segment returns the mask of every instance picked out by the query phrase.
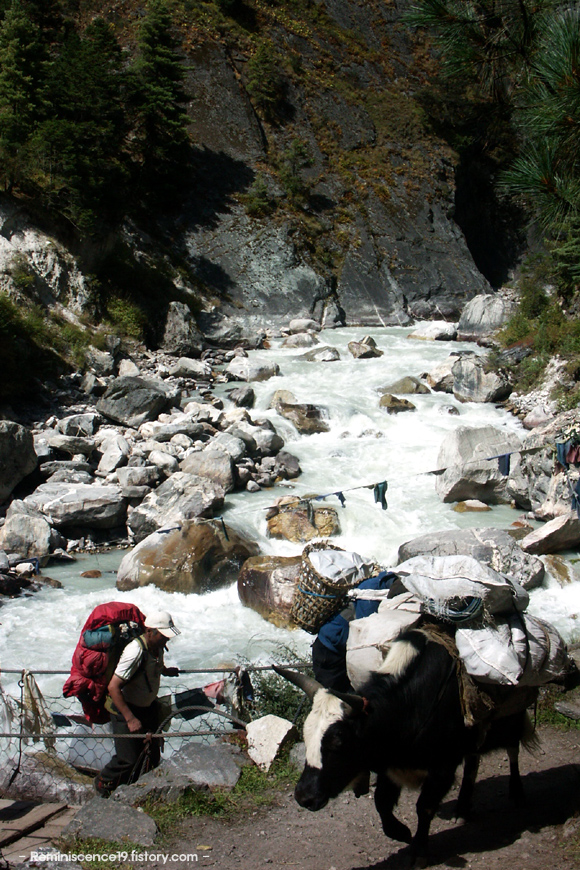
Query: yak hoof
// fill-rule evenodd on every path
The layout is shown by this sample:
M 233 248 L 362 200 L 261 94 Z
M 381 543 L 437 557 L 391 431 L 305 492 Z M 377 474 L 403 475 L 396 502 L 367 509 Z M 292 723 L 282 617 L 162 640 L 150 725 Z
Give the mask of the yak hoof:
M 389 819 L 387 823 L 383 822 L 383 830 L 386 836 L 394 840 L 405 843 L 411 844 L 413 839 L 410 829 L 408 827 L 393 816 Z
M 429 861 L 427 855 L 417 855 L 411 850 L 410 861 L 410 866 L 411 870 L 422 870 L 429 866 Z

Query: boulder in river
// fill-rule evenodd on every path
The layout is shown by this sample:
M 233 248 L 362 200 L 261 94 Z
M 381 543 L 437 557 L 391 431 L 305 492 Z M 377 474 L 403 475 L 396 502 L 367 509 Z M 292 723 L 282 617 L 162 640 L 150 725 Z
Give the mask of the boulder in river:
M 355 359 L 363 359 L 376 358 L 382 356 L 383 352 L 378 348 L 374 339 L 370 336 L 365 336 L 361 341 L 352 341 L 348 343 L 348 348 L 350 352 Z
M 300 359 L 309 362 L 330 362 L 340 360 L 340 353 L 336 348 L 327 346 L 319 346 L 301 355 Z
M 469 555 L 497 571 L 512 577 L 525 588 L 529 590 L 541 585 L 546 570 L 541 560 L 525 552 L 512 534 L 505 529 L 482 529 L 454 530 L 436 532 L 417 537 L 400 546 L 398 552 L 398 564 L 419 555 L 436 556 Z
M 311 332 L 318 332 L 321 330 L 321 326 L 319 322 L 310 318 L 295 318 L 289 322 L 288 331 L 292 334 L 297 334 Z
M 246 541 L 229 527 L 225 530 L 219 521 L 205 522 L 185 521 L 176 527 L 158 530 L 147 537 L 125 555 L 118 570 L 117 588 L 123 591 L 151 584 L 166 591 L 188 593 L 201 593 L 213 590 L 236 581 L 240 567 L 249 557 L 257 554 L 258 548 L 253 542 Z
M 491 335 L 505 324 L 513 314 L 517 304 L 498 294 L 479 294 L 473 298 L 465 305 L 457 325 L 457 341 L 478 341 Z
M 276 405 L 276 409 L 280 415 L 292 422 L 298 431 L 303 434 L 312 434 L 320 432 L 329 432 L 329 425 L 322 418 L 323 410 L 317 406 L 312 404 L 294 404 L 278 401 Z
M 444 470 L 434 478 L 436 490 L 443 502 L 464 501 L 470 499 L 477 499 L 488 504 L 498 504 L 511 502 L 507 487 L 508 477 L 500 472 L 497 458 L 489 459 L 521 448 L 521 442 L 517 434 L 491 426 L 477 427 L 460 426 L 447 435 L 442 443 L 437 460 L 437 467 Z
M 408 339 L 413 339 L 429 341 L 451 341 L 455 340 L 457 333 L 457 323 L 442 321 L 432 321 L 425 324 L 421 324 L 414 328 L 412 332 L 408 335 Z
M 215 509 L 222 508 L 224 497 L 224 490 L 219 484 L 209 479 L 184 472 L 176 472 L 155 490 L 147 495 L 140 504 L 130 512 L 127 523 L 128 528 L 134 540 L 138 542 L 157 530 L 171 524 L 181 526 L 185 520 L 211 516 Z
M 438 392 L 452 393 L 454 380 L 452 369 L 458 358 L 457 354 L 452 354 L 445 360 L 438 364 L 426 374 L 425 379 L 433 391 Z
M 507 398 L 511 392 L 511 387 L 507 379 L 503 374 L 492 371 L 486 371 L 485 360 L 475 355 L 467 355 L 459 358 L 452 367 L 453 381 L 453 393 L 456 399 L 463 402 L 498 402 Z
M 234 379 L 247 382 L 257 381 L 258 382 L 267 380 L 280 374 L 279 366 L 275 363 L 258 362 L 251 360 L 246 357 L 239 356 L 234 358 L 227 366 L 226 372 L 231 375 Z
M 381 396 L 379 403 L 379 407 L 386 411 L 389 414 L 396 414 L 409 411 L 415 411 L 416 407 L 413 403 L 406 399 L 400 398 L 389 393 L 386 393 Z
M 383 394 L 391 393 L 396 395 L 407 394 L 430 394 L 430 389 L 418 379 L 412 376 L 406 376 L 385 387 L 379 388 L 378 393 Z
M 520 543 L 523 550 L 529 553 L 538 554 L 548 554 L 567 549 L 576 549 L 580 543 L 580 520 L 575 512 L 571 511 L 566 514 L 556 517 L 528 534 Z
M 38 558 L 41 566 L 46 564 L 53 549 L 60 544 L 60 536 L 47 516 L 36 507 L 21 500 L 13 500 L 8 509 L 5 522 L 0 532 L 0 547 L 7 552 L 18 553 L 24 558 L 34 557 Z
M 304 333 L 297 333 L 287 337 L 282 343 L 282 347 L 289 348 L 309 348 L 313 347 L 319 343 L 319 341 L 317 337 L 311 333 L 308 332 Z
M 55 483 L 48 482 L 41 485 L 25 499 L 24 503 L 38 509 L 57 528 L 72 526 L 93 529 L 109 529 L 124 525 L 126 514 L 126 503 L 117 485 L 98 485 Z
M 307 542 L 317 537 L 327 538 L 340 533 L 340 525 L 337 511 L 330 507 L 314 507 L 313 502 L 303 501 L 289 495 L 278 500 L 277 504 L 272 507 L 267 517 L 267 529 L 269 537 L 282 538 L 294 542 Z
M 302 562 L 302 556 L 282 556 L 261 555 L 251 557 L 243 563 L 238 578 L 238 592 L 241 603 L 259 613 L 266 620 L 281 628 L 291 629 L 295 627 L 290 614 Z

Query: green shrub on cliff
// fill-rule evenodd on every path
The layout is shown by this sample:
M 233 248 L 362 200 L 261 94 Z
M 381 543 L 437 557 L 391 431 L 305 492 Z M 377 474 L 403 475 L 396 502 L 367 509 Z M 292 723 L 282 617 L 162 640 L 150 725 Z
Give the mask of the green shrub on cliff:
M 270 42 L 260 42 L 254 54 L 249 60 L 247 66 L 247 77 L 246 88 L 257 110 L 267 120 L 271 122 L 277 120 L 285 95 L 286 84 L 280 70 L 281 66 L 281 58 Z

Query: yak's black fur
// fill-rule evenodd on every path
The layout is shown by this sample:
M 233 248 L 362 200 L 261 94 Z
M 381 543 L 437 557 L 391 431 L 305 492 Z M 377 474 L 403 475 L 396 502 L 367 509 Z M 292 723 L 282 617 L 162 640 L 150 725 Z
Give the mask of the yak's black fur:
M 421 630 L 413 629 L 402 634 L 398 641 L 413 645 L 415 654 L 401 674 L 374 673 L 359 694 L 366 698 L 365 712 L 357 712 L 346 703 L 343 717 L 327 728 L 321 740 L 321 770 L 307 763 L 295 791 L 296 799 L 303 806 L 313 810 L 319 809 L 367 769 L 378 774 L 374 801 L 387 836 L 411 844 L 413 860 L 425 861 L 429 826 L 441 801 L 453 783 L 457 767 L 465 759 L 465 774 L 459 798 L 458 813 L 465 816 L 469 809 L 479 753 L 503 746 L 510 752 L 510 795 L 521 799 L 522 792 L 517 763 L 517 751 L 529 725 L 526 709 L 532 699 L 529 691 L 521 692 L 521 703 L 515 702 L 516 713 L 472 727 L 465 726 L 461 702 L 456 659 L 443 644 L 433 641 Z M 423 780 L 417 805 L 418 827 L 415 836 L 392 813 L 408 775 L 422 771 Z

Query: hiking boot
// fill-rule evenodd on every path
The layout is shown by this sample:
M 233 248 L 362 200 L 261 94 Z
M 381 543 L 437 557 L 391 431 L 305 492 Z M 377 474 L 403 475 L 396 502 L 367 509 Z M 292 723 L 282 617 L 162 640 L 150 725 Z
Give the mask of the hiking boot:
M 94 778 L 93 783 L 94 789 L 97 795 L 103 798 L 109 798 L 114 790 L 113 786 L 108 782 L 102 779 L 100 774 Z

